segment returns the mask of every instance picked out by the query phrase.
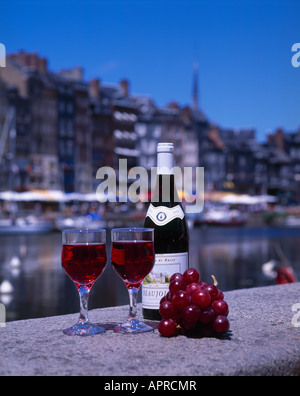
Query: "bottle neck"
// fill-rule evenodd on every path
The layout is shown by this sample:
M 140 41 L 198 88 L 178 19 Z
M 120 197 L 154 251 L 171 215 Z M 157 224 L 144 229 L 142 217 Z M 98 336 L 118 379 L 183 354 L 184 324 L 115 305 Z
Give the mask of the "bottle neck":
M 163 205 L 171 207 L 176 206 L 181 204 L 178 194 L 175 181 L 175 176 L 172 174 L 157 174 L 157 182 L 155 191 L 151 201 L 153 205 L 154 204 Z
M 159 152 L 157 155 L 157 174 L 160 175 L 174 175 L 174 156 L 173 152 Z
M 157 182 L 155 191 L 154 195 L 152 199 L 152 203 L 165 204 L 172 207 L 180 204 L 180 200 L 177 192 L 175 180 L 174 161 L 174 153 L 172 149 L 167 151 L 158 151 L 157 156 Z

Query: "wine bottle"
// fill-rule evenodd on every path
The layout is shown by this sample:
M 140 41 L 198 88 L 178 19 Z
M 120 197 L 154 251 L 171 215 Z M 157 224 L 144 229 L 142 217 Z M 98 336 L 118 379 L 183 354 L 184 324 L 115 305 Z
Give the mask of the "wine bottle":
M 178 272 L 182 273 L 188 268 L 189 254 L 189 238 L 187 225 L 183 208 L 179 199 L 175 183 L 174 166 L 174 145 L 171 143 L 159 143 L 157 150 L 157 182 L 155 192 L 152 198 L 145 220 L 145 227 L 155 229 L 155 236 L 154 240 L 155 252 L 155 265 L 153 270 L 144 281 L 143 286 L 143 315 L 145 319 L 156 320 L 160 320 L 159 307 L 161 299 L 168 293 L 169 289 L 170 279 L 173 274 Z

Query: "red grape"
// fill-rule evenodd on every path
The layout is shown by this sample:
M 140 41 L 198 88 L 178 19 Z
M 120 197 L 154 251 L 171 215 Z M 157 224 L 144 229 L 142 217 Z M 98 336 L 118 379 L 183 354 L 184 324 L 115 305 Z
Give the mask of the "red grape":
M 177 327 L 175 322 L 171 319 L 167 319 L 160 322 L 158 329 L 160 333 L 163 337 L 171 337 L 177 335 Z
M 171 283 L 176 280 L 179 281 L 183 281 L 183 275 L 180 273 L 176 273 L 172 275 L 170 279 L 170 283 Z
M 217 315 L 221 315 L 227 317 L 229 313 L 229 309 L 228 305 L 225 301 L 221 300 L 217 300 L 213 302 L 212 307 L 214 311 Z
M 218 333 L 226 333 L 228 332 L 230 328 L 230 324 L 227 318 L 224 316 L 218 315 L 214 320 L 212 326 L 213 324 L 213 329 Z
M 192 296 L 192 300 L 193 304 L 197 305 L 200 309 L 203 309 L 208 308 L 211 304 L 211 298 L 209 294 L 205 291 L 195 291 Z
M 187 285 L 191 283 L 198 282 L 200 278 L 200 274 L 199 273 L 196 269 L 192 268 L 190 268 L 186 270 L 183 275 L 183 279 L 186 284 Z
M 203 289 L 210 295 L 212 301 L 216 300 L 218 296 L 218 291 L 217 287 L 211 284 L 206 284 Z
M 178 319 L 178 315 L 173 304 L 172 303 L 168 301 L 163 301 L 165 302 L 161 303 L 159 311 L 163 319 L 171 319 L 176 320 Z
M 169 289 L 172 294 L 174 294 L 178 291 L 181 290 L 185 290 L 186 288 L 186 286 L 183 280 L 175 280 L 170 283 Z
M 186 290 L 187 294 L 191 295 L 196 291 L 201 291 L 202 289 L 201 290 L 201 285 L 198 283 L 192 282 L 194 283 L 190 283 L 186 288 Z
M 211 324 L 214 319 L 216 316 L 215 312 L 212 308 L 208 308 L 200 313 L 200 319 L 199 317 L 200 322 L 206 325 Z
M 172 302 L 176 310 L 180 312 L 181 310 L 182 312 L 184 308 L 190 304 L 191 300 L 191 298 L 185 291 L 179 290 L 173 295 Z
M 229 309 L 228 305 L 224 300 L 224 293 L 214 285 L 200 281 L 200 276 L 198 271 L 194 269 L 189 269 L 184 274 L 176 273 L 171 277 L 169 288 L 169 292 L 162 298 L 159 311 L 163 319 L 160 323 L 158 329 L 160 333 L 163 337 L 171 337 L 180 334 L 192 336 L 212 336 L 218 334 L 224 334 L 228 332 L 230 328 L 230 323 L 227 317 L 229 313 Z
M 181 316 L 183 321 L 186 323 L 192 324 L 194 328 L 200 317 L 201 312 L 199 308 L 195 305 L 192 304 L 192 305 L 187 306 L 183 311 Z
M 166 300 L 171 302 L 172 300 L 172 293 L 169 291 L 165 297 L 166 297 Z

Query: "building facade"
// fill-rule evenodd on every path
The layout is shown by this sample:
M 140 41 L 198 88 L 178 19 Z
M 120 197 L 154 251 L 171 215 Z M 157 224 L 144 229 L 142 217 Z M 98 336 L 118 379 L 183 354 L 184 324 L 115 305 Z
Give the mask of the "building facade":
M 205 167 L 205 190 L 210 191 L 225 191 L 254 194 L 273 194 L 288 202 L 300 202 L 300 132 L 287 133 L 282 130 L 275 131 L 263 145 L 257 142 L 254 129 L 225 129 L 211 122 L 199 108 L 197 73 L 198 68 L 195 64 L 192 104 L 184 107 L 175 102 L 163 107 L 158 107 L 150 97 L 131 94 L 129 81 L 123 80 L 116 84 L 104 84 L 98 79 L 84 82 L 83 69 L 79 67 L 55 73 L 49 71 L 47 59 L 22 51 L 20 53 L 7 56 L 6 68 L 0 68 L 0 189 L 21 191 L 33 189 L 75 191 L 83 193 L 94 192 L 98 185 L 96 175 L 99 168 L 104 166 L 113 167 L 118 171 L 119 159 L 126 159 L 129 167 L 141 166 L 149 171 L 156 166 L 156 150 L 158 142 L 169 141 L 175 144 L 176 165 L 180 167 Z M 195 180 L 191 180 L 191 189 L 195 188 Z

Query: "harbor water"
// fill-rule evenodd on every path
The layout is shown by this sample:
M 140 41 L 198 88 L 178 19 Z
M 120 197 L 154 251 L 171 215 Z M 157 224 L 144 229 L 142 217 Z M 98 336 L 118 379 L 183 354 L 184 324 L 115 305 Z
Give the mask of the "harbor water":
M 0 297 L 0 303 L 5 304 L 7 321 L 67 314 L 79 312 L 79 301 L 76 289 L 73 283 L 65 274 L 61 267 L 60 257 L 61 253 L 61 236 L 59 232 L 40 235 L 32 235 L 0 236 Z M 227 291 L 237 289 L 270 285 L 275 284 L 275 280 L 267 276 L 262 269 L 263 264 L 272 260 L 280 261 L 274 246 L 279 244 L 285 257 L 292 266 L 300 280 L 300 228 L 262 227 L 257 228 L 239 227 L 206 227 L 204 228 L 194 228 L 190 233 L 190 266 L 196 268 L 200 271 L 202 279 L 207 282 L 211 281 L 211 274 L 216 277 L 222 290 Z M 113 270 L 108 259 L 108 264 L 101 278 L 97 280 L 91 293 L 90 304 L 90 309 L 113 306 L 124 305 L 128 303 L 128 294 L 125 286 Z M 110 243 L 107 244 L 108 258 L 110 257 Z

